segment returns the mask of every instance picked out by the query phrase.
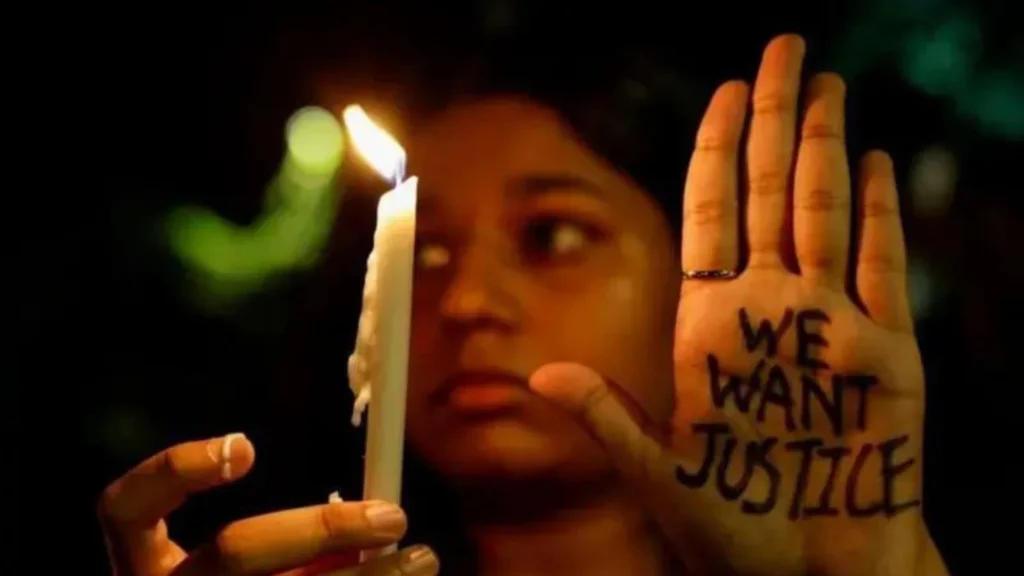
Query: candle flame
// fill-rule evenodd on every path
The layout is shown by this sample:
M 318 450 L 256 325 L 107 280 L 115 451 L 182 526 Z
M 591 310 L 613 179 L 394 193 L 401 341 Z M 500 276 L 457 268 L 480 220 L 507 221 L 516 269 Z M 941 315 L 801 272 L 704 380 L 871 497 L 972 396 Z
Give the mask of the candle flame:
M 382 176 L 398 184 L 404 177 L 406 155 L 404 150 L 398 142 L 386 131 L 373 122 L 360 105 L 350 105 L 343 110 L 343 118 L 345 125 L 356 148 L 364 159 Z

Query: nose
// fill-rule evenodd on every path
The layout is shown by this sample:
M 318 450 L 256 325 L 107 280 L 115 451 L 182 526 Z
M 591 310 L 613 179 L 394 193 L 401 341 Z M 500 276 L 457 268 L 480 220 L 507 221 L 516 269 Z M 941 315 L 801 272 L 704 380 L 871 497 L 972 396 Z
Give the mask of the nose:
M 458 329 L 488 329 L 500 331 L 510 331 L 518 325 L 522 311 L 520 297 L 516 295 L 514 273 L 503 254 L 499 240 L 479 236 L 462 248 L 462 254 L 451 263 L 455 268 L 440 305 L 441 315 L 446 325 Z

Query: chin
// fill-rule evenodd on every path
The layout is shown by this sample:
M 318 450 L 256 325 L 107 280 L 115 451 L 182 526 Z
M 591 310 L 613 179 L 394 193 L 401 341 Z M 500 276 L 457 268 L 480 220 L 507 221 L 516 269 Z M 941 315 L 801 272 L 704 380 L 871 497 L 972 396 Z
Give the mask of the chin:
M 585 434 L 562 430 L 544 430 L 516 418 L 496 418 L 472 422 L 461 423 L 457 432 L 442 435 L 446 440 L 436 447 L 420 451 L 438 472 L 457 482 L 536 480 L 542 479 L 583 481 L 602 476 L 608 467 L 608 462 L 599 446 Z

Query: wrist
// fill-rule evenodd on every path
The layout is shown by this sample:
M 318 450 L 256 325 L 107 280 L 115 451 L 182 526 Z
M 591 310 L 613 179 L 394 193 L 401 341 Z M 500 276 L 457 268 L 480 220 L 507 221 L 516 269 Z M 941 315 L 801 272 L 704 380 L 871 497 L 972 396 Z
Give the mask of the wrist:
M 949 576 L 949 572 L 936 545 L 930 535 L 926 527 L 922 525 L 923 535 L 918 555 L 918 559 L 916 569 L 916 576 Z

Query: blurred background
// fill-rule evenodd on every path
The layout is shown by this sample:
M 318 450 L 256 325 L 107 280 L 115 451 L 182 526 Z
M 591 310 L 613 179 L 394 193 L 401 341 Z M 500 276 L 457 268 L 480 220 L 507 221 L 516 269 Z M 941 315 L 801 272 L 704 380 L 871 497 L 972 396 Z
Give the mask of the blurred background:
M 893 0 L 805 3 L 676 2 L 551 3 L 505 0 L 436 3 L 347 1 L 294 2 L 234 12 L 222 7 L 100 6 L 83 21 L 50 82 L 66 86 L 55 94 L 73 112 L 62 153 L 76 160 L 59 170 L 68 199 L 47 203 L 52 222 L 18 240 L 29 252 L 30 304 L 14 306 L 29 323 L 19 342 L 13 412 L 16 460 L 6 473 L 15 480 L 16 538 L 11 542 L 35 567 L 3 573 L 45 572 L 64 562 L 76 574 L 108 573 L 93 507 L 102 487 L 146 455 L 183 440 L 243 431 L 259 446 L 259 464 L 246 482 L 199 497 L 173 519 L 174 535 L 192 545 L 232 518 L 321 501 L 334 489 L 351 498 L 359 494 L 361 431 L 350 428 L 345 363 L 353 342 L 376 198 L 386 187 L 358 162 L 347 162 L 338 185 L 298 199 L 272 184 L 284 158 L 286 121 L 308 104 L 336 110 L 355 100 L 368 104 L 394 133 L 402 134 L 406 83 L 433 74 L 439 63 L 500 43 L 540 61 L 563 52 L 598 58 L 637 47 L 668 65 L 664 72 L 682 87 L 679 107 L 696 118 L 716 84 L 733 77 L 753 78 L 763 44 L 777 32 L 801 32 L 809 42 L 809 68 L 839 70 L 848 80 L 850 153 L 881 147 L 891 151 L 898 169 L 911 267 L 911 294 L 928 380 L 925 516 L 955 575 L 979 573 L 1012 554 L 1009 534 L 1020 442 L 1013 396 L 1024 383 L 1015 346 L 1024 286 L 1020 253 L 1024 149 L 1024 38 L 1020 8 L 1007 1 Z

